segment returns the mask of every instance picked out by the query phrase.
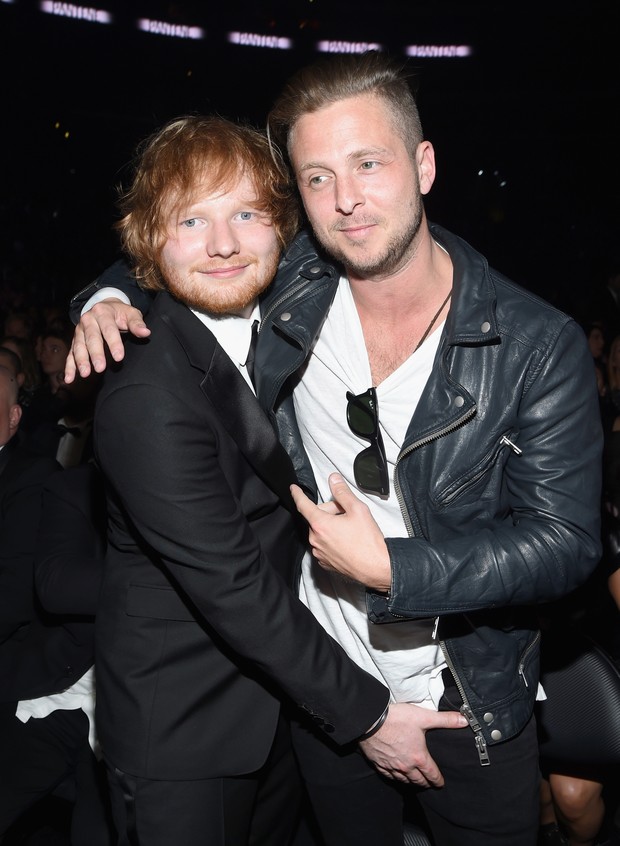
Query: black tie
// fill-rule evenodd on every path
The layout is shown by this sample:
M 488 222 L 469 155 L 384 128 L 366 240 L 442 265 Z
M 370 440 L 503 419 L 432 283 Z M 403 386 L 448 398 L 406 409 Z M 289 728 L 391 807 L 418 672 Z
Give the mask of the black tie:
M 66 434 L 70 434 L 76 437 L 81 437 L 83 431 L 78 427 L 69 427 L 63 424 L 57 424 L 56 427 L 57 432 L 61 435 L 59 436 L 62 437 Z
M 259 320 L 255 319 L 252 325 L 250 345 L 246 362 L 246 368 L 253 385 L 255 385 L 254 372 L 255 351 L 258 337 Z

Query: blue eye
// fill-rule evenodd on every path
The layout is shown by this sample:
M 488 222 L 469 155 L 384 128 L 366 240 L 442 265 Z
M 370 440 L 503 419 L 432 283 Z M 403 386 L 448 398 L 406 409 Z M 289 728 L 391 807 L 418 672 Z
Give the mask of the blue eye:
M 252 212 L 245 211 L 247 212 L 241 212 L 239 217 L 243 220 L 250 220 L 254 217 Z
M 187 220 L 183 221 L 182 226 L 186 227 L 187 228 L 193 228 L 196 224 L 196 218 L 192 218 Z

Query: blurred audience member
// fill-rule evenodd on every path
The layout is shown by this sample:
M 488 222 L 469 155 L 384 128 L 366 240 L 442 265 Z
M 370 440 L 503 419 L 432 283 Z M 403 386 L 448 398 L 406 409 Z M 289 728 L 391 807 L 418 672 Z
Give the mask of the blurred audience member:
M 6 369 L 15 380 L 18 386 L 18 396 L 20 387 L 24 380 L 24 376 L 21 361 L 18 355 L 11 349 L 0 345 L 0 365 Z
M 30 618 L 23 622 L 19 635 L 0 646 L 0 679 L 2 691 L 0 709 L 0 747 L 2 751 L 0 802 L 0 836 L 12 825 L 11 837 L 25 820 L 25 812 L 53 791 L 74 803 L 71 819 L 71 846 L 111 846 L 113 839 L 105 773 L 97 757 L 99 753 L 94 725 L 94 619 L 104 557 L 106 512 L 102 480 L 96 467 L 89 463 L 53 474 L 44 486 L 36 556 L 27 565 L 13 592 L 14 599 L 33 593 L 33 576 L 37 598 Z
M 24 410 L 24 417 L 21 428 L 29 434 L 33 434 L 43 424 L 56 423 L 64 412 L 65 396 L 58 391 L 64 383 L 64 367 L 71 343 L 72 335 L 72 326 L 64 325 L 53 330 L 46 331 L 42 337 L 40 364 L 43 376 L 42 382 L 38 388 L 33 394 L 29 404 Z
M 34 454 L 18 432 L 22 410 L 17 401 L 18 385 L 13 373 L 0 363 L 0 648 L 4 649 L 9 638 L 13 637 L 32 617 L 34 600 L 32 589 L 32 565 L 36 533 L 40 516 L 41 494 L 44 481 L 53 473 L 60 470 L 58 463 L 53 459 Z M 5 691 L 7 679 L 0 677 L 0 690 Z
M 602 320 L 594 320 L 587 323 L 583 327 L 587 337 L 589 348 L 595 363 L 602 365 L 605 361 L 606 344 L 604 330 L 604 324 Z
M 606 267 L 602 270 L 599 280 L 590 292 L 586 309 L 588 314 L 604 318 L 605 325 L 606 342 L 608 346 L 615 336 L 620 334 L 620 260 L 616 255 L 606 259 Z
M 5 336 L 0 343 L 4 347 L 14 351 L 20 357 L 23 374 L 23 382 L 20 388 L 19 401 L 23 408 L 28 406 L 41 383 L 41 369 L 35 353 L 33 344 L 28 340 L 15 336 Z
M 64 398 L 64 412 L 54 428 L 57 437 L 55 453 L 55 457 L 64 468 L 72 467 L 91 459 L 93 455 L 92 430 L 96 400 L 102 379 L 101 374 L 92 373 L 88 378 L 76 378 L 71 384 L 62 383 L 57 392 Z
M 586 335 L 589 347 L 595 367 L 595 373 L 599 398 L 599 406 L 601 414 L 601 419 L 605 433 L 611 431 L 617 412 L 612 403 L 608 381 L 607 370 L 608 364 L 606 339 L 604 322 L 599 319 L 583 322 L 582 326 Z
M 620 414 L 620 334 L 614 337 L 610 345 L 607 360 L 607 380 L 609 393 L 611 402 L 617 414 Z M 620 420 L 618 425 L 620 429 Z
M 607 765 L 548 760 L 542 755 L 541 760 L 540 828 L 538 846 L 590 846 L 607 843 L 606 789 L 614 786 L 614 776 Z M 584 585 L 559 602 L 542 607 L 541 627 L 544 647 L 546 631 L 552 634 L 579 631 L 593 640 L 613 658 L 614 642 L 620 628 L 620 613 L 608 586 L 608 564 L 604 556 L 599 566 Z M 550 642 L 558 645 L 561 651 L 558 665 L 574 656 L 570 653 L 564 654 L 572 640 L 563 636 Z M 558 647 L 547 647 L 554 650 Z
M 26 312 L 21 311 L 17 312 L 12 312 L 7 315 L 4 321 L 4 335 L 18 337 L 28 341 L 33 342 L 35 330 L 35 322 L 30 314 Z
M 605 805 L 603 799 L 603 783 L 595 778 L 589 778 L 585 775 L 543 772 L 541 783 L 541 828 L 537 846 L 594 846 L 596 838 L 602 827 L 605 815 Z

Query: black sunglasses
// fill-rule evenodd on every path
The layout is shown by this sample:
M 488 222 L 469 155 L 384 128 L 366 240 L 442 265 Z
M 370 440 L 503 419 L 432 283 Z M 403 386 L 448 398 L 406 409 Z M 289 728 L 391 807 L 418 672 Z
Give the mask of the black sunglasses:
M 385 496 L 389 495 L 389 479 L 386 456 L 383 441 L 379 427 L 377 394 L 374 387 L 370 387 L 367 391 L 359 395 L 347 391 L 347 421 L 350 429 L 356 436 L 369 440 L 372 444 L 356 456 L 353 467 L 355 480 L 359 489 L 365 492 Z

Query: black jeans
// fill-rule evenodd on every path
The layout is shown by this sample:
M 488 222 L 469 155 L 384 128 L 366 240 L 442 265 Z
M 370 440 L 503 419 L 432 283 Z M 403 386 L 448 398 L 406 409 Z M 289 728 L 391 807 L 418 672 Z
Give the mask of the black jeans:
M 538 831 L 539 789 L 538 746 L 534 718 L 518 736 L 506 742 L 490 748 L 490 766 L 481 767 L 471 729 L 433 730 L 426 734 L 428 748 L 444 776 L 444 788 L 424 790 L 382 778 L 355 748 L 343 750 L 329 744 L 311 730 L 298 724 L 293 726 L 293 742 L 315 815 L 326 846 L 358 846 L 365 843 L 375 843 L 384 846 L 403 846 L 403 816 L 419 816 L 421 807 L 430 828 L 435 846 L 535 846 Z M 458 710 L 458 703 L 448 687 L 440 705 L 440 710 Z

